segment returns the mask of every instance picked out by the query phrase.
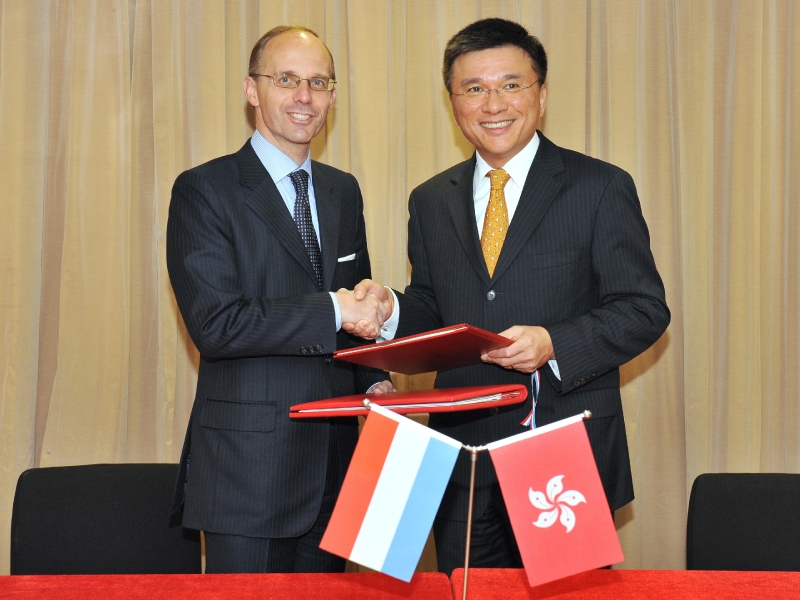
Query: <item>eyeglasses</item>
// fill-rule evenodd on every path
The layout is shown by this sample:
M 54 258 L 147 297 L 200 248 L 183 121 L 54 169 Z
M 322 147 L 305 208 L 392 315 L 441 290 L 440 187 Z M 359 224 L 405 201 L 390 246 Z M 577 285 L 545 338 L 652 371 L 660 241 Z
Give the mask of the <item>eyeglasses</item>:
M 541 82 L 537 81 L 531 84 L 522 86 L 518 83 L 510 82 L 499 88 L 488 89 L 482 86 L 476 85 L 459 92 L 451 92 L 452 95 L 460 96 L 469 102 L 480 102 L 490 97 L 492 91 L 497 93 L 498 97 L 505 96 L 512 96 L 524 90 L 532 87 Z
M 276 87 L 291 89 L 298 88 L 301 81 L 306 81 L 312 91 L 317 91 L 322 92 L 332 90 L 337 82 L 333 79 L 320 77 L 304 79 L 295 75 L 285 74 L 274 76 L 252 73 L 251 77 L 266 77 L 272 80 L 272 82 Z

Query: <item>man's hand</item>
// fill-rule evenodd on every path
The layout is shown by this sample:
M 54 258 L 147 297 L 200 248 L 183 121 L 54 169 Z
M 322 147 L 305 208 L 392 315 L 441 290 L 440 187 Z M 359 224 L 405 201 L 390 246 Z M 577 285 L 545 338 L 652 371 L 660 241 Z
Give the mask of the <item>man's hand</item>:
M 342 288 L 335 293 L 340 307 L 342 319 L 342 329 L 366 339 L 373 339 L 377 337 L 384 322 L 387 317 L 385 303 L 380 300 L 373 294 L 366 294 L 360 300 L 356 300 L 352 292 Z
M 386 310 L 385 318 L 389 319 L 393 312 L 394 296 L 389 292 L 388 288 L 370 279 L 364 279 L 354 287 L 353 293 L 355 300 L 361 300 L 369 294 L 373 294 L 384 303 Z
M 373 390 L 369 393 L 380 394 L 397 391 L 394 386 L 391 380 L 387 380 L 381 382 L 371 389 Z
M 481 357 L 482 361 L 526 373 L 532 373 L 550 360 L 556 358 L 550 336 L 545 328 L 537 326 L 514 326 L 498 334 L 514 341 L 510 346 L 489 352 Z
M 355 301 L 362 301 L 372 295 L 382 302 L 384 306 L 384 321 L 390 318 L 393 312 L 394 306 L 394 297 L 386 287 L 370 279 L 364 279 L 355 286 L 352 294 Z M 378 336 L 379 331 L 374 336 L 365 322 L 361 321 L 356 322 L 345 319 L 343 314 L 342 323 L 342 329 L 354 335 L 367 339 L 373 339 Z

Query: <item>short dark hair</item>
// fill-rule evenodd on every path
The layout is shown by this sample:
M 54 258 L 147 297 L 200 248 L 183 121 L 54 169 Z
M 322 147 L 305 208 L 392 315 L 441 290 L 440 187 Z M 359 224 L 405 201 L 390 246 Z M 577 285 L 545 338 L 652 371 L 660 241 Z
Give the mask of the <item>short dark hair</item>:
M 451 92 L 453 65 L 456 59 L 463 54 L 471 52 L 505 46 L 514 46 L 518 47 L 527 53 L 531 60 L 533 68 L 538 75 L 540 85 L 545 82 L 547 71 L 547 56 L 543 46 L 539 40 L 518 23 L 504 19 L 496 18 L 487 18 L 475 22 L 467 26 L 454 35 L 447 43 L 444 53 L 442 73 L 446 88 Z
M 261 60 L 265 46 L 270 40 L 279 35 L 288 31 L 305 32 L 310 34 L 319 39 L 318 33 L 306 27 L 298 25 L 281 25 L 273 28 L 263 35 L 253 47 L 250 58 L 248 74 L 252 76 L 258 73 Z M 327 46 L 323 43 L 330 57 L 331 73 L 331 78 L 335 80 L 335 69 L 333 57 Z

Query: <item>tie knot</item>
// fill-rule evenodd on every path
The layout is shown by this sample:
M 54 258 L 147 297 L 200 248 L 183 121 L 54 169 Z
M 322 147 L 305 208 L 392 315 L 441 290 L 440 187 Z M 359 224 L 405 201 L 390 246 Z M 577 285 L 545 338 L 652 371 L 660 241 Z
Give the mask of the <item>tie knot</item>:
M 502 190 L 510 179 L 510 175 L 503 169 L 495 169 L 488 172 L 486 176 L 490 178 L 491 190 Z
M 308 194 L 308 173 L 302 169 L 298 169 L 289 175 L 298 194 Z

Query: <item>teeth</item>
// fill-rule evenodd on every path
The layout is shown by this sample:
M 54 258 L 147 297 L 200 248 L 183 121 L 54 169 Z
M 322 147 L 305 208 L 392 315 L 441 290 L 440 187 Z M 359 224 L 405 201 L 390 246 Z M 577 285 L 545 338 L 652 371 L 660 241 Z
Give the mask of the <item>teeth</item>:
M 310 119 L 312 117 L 309 115 L 302 114 L 296 113 L 289 113 L 289 115 L 295 119 L 303 121 Z
M 509 125 L 514 121 L 511 120 L 504 121 L 495 123 L 481 123 L 481 126 L 485 128 L 494 129 L 501 128 L 505 127 Z

